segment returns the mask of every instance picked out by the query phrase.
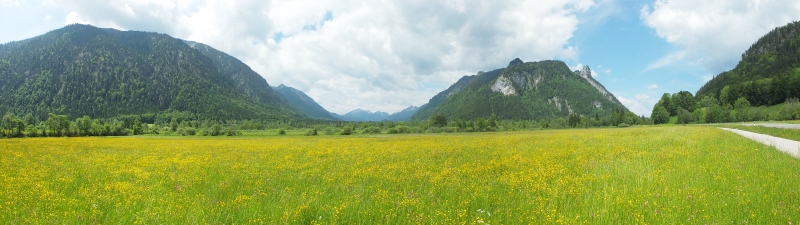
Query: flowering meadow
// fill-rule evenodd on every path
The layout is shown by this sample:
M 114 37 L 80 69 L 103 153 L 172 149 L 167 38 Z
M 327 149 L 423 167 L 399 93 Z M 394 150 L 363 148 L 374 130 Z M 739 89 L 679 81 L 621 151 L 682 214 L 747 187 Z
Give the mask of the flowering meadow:
M 420 135 L 186 137 L 139 136 L 135 137 L 41 138 L 0 139 L 0 224 L 231 224 L 635 224 L 648 223 L 663 224 L 800 224 L 800 160 L 768 147 L 713 127 L 697 126 L 674 126 L 606 129 L 584 129 L 483 133 Z

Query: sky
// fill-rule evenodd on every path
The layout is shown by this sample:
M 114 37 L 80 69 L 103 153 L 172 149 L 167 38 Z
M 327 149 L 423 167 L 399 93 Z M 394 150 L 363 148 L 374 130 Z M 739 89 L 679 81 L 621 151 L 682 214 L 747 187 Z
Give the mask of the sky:
M 296 88 L 306 93 L 329 111 L 342 114 L 358 108 L 393 113 L 412 105 L 420 106 L 463 76 L 505 67 L 515 57 L 527 62 L 553 59 L 562 60 L 575 70 L 587 64 L 593 71 L 593 75 L 629 109 L 639 115 L 649 116 L 653 106 L 663 93 L 694 92 L 715 75 L 733 68 L 749 46 L 772 29 L 800 19 L 800 1 L 788 0 L 519 0 L 440 0 L 367 1 L 345 0 L 115 0 L 0 0 L 0 43 L 27 39 L 73 23 L 89 24 L 100 27 L 164 33 L 178 38 L 205 43 L 240 59 L 274 86 L 282 84 Z

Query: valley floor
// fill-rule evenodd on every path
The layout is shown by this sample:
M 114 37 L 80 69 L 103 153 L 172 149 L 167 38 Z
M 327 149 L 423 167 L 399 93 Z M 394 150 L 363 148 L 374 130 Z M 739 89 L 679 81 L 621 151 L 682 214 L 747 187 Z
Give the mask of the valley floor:
M 429 223 L 434 224 L 552 224 L 640 224 L 645 223 L 668 224 L 696 223 L 721 224 L 744 223 L 767 224 L 797 224 L 800 217 L 800 160 L 767 146 L 711 126 L 657 126 L 605 129 L 586 129 L 421 135 L 183 137 L 136 136 L 132 137 L 30 138 L 0 140 L 0 222 L 30 224 L 99 223 L 126 224 L 227 223 L 286 224 L 332 223 L 387 224 Z

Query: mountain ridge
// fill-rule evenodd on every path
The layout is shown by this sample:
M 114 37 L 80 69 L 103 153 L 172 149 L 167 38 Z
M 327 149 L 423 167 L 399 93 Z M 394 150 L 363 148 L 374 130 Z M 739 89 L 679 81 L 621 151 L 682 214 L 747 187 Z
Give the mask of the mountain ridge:
M 425 108 L 412 118 L 412 120 L 424 120 L 433 115 L 443 115 L 449 118 L 465 119 L 486 118 L 493 116 L 503 119 L 543 119 L 562 118 L 572 114 L 587 116 L 609 115 L 617 109 L 628 110 L 622 103 L 601 84 L 591 77 L 591 70 L 587 65 L 578 71 L 571 71 L 565 63 L 560 61 L 550 60 L 535 62 L 521 62 L 518 58 L 509 63 L 508 67 L 463 77 L 449 88 L 433 97 Z
M 269 87 L 265 80 L 247 67 L 239 68 L 243 63 L 228 55 L 215 50 L 203 52 L 190 46 L 184 41 L 165 34 L 136 31 L 122 31 L 79 24 L 72 24 L 32 38 L 0 45 L 0 113 L 12 112 L 21 115 L 31 114 L 41 119 L 46 118 L 48 113 L 65 114 L 73 118 L 88 115 L 94 118 L 108 118 L 116 116 L 177 111 L 190 112 L 204 118 L 227 119 L 297 119 L 302 117 L 282 97 L 263 89 L 238 84 L 239 79 L 262 80 L 261 82 L 244 82 Z M 227 68 L 217 68 L 222 59 L 231 62 Z M 205 54 L 216 53 L 220 60 L 215 61 Z M 231 74 L 224 72 L 238 70 L 240 74 Z

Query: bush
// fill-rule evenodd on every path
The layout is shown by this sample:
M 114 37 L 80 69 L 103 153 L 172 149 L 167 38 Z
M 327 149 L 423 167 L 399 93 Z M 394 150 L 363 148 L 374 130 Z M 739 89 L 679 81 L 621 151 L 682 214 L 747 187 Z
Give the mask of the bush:
M 398 134 L 401 132 L 398 129 L 393 127 L 394 128 L 391 128 L 387 129 L 387 134 Z
M 341 132 L 340 135 L 351 135 L 353 132 L 351 127 L 349 126 L 345 126 Z
M 360 132 L 363 134 L 380 134 L 382 132 L 381 128 L 373 126 L 370 126 L 372 127 L 365 128 Z
M 278 131 L 278 135 L 286 135 L 286 131 L 283 129 L 279 129 Z
M 410 128 L 407 126 L 398 126 L 397 129 L 399 133 L 406 134 L 410 134 L 412 132 L 411 128 Z
M 184 131 L 180 134 L 183 136 L 192 136 L 196 135 L 196 129 L 195 129 L 191 127 L 188 127 L 182 130 Z M 180 128 L 179 130 L 181 130 Z
M 317 128 L 313 128 L 315 129 L 310 130 L 305 133 L 305 136 L 316 136 L 318 135 Z
M 616 127 L 623 128 L 630 127 L 631 125 L 625 123 L 621 123 Z

